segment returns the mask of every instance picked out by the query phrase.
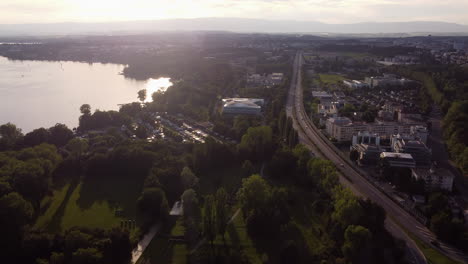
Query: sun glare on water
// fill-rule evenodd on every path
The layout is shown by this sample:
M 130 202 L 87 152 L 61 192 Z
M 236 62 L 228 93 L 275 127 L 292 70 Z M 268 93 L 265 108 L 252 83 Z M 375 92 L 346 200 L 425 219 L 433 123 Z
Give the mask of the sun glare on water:
M 147 92 L 147 96 L 145 102 L 152 102 L 152 94 L 159 91 L 164 92 L 169 88 L 174 84 L 170 81 L 170 78 L 162 78 L 154 79 L 152 78 L 147 81 L 145 88 Z

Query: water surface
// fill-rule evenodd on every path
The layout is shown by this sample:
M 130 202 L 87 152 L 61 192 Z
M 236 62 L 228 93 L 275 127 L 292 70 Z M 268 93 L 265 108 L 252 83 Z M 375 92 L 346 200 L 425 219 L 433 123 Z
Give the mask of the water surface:
M 118 110 L 120 104 L 137 101 L 137 92 L 142 89 L 147 89 L 148 93 L 147 101 L 151 101 L 151 94 L 158 90 L 165 90 L 171 85 L 170 78 L 150 79 L 146 81 L 138 81 L 126 78 L 119 74 L 123 69 L 125 65 L 93 63 L 32 61 L 13 61 L 0 56 L 0 124 L 11 122 L 15 124 L 25 132 L 41 127 L 49 127 L 59 123 L 63 123 L 72 128 L 77 126 L 80 113 L 79 109 L 82 104 L 86 103 L 91 105 L 92 109 L 109 110 Z

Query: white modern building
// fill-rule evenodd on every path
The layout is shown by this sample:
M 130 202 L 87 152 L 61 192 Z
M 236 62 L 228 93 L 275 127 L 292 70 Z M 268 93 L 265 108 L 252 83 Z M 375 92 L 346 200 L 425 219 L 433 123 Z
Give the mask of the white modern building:
M 270 82 L 274 85 L 278 85 L 282 83 L 284 78 L 284 74 L 282 73 L 272 73 L 269 77 Z
M 225 114 L 240 114 L 257 115 L 261 113 L 262 107 L 264 103 L 264 99 L 246 98 L 225 98 L 227 99 L 222 99 L 223 105 L 222 113 Z
M 402 86 L 412 81 L 404 78 L 397 78 L 395 75 L 391 74 L 384 74 L 383 76 L 371 77 L 366 77 L 364 81 L 371 88 L 373 88 L 381 86 Z
M 359 132 L 367 132 L 373 134 L 377 134 L 381 138 L 385 138 L 389 139 L 392 135 L 401 134 L 409 135 L 411 131 L 411 127 L 415 124 L 400 123 L 396 122 L 387 122 L 377 121 L 373 123 L 352 122 L 349 118 L 345 117 L 335 117 L 327 119 L 325 125 L 327 134 L 338 141 L 351 141 L 354 135 L 358 135 Z
M 344 80 L 343 83 L 346 86 L 350 88 L 357 89 L 364 88 L 368 88 L 369 86 L 369 84 L 361 81 L 355 80 Z

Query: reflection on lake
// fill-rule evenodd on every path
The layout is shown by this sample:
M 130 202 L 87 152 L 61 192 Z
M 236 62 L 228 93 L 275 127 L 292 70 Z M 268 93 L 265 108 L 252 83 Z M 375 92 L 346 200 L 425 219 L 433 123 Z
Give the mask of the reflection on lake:
M 145 102 L 151 102 L 153 93 L 160 91 L 165 92 L 171 85 L 172 87 L 172 81 L 171 83 L 170 78 L 166 78 L 160 77 L 162 78 L 156 79 L 152 78 L 148 80 L 145 86 L 145 88 L 147 91 L 147 96 Z
M 11 122 L 22 128 L 24 132 L 28 132 L 36 128 L 53 126 L 57 123 L 63 123 L 72 128 L 77 126 L 80 113 L 79 108 L 82 104 L 87 103 L 91 105 L 92 109 L 109 110 L 118 110 L 118 104 L 122 104 L 137 101 L 137 92 L 142 89 L 147 89 L 147 101 L 151 101 L 151 95 L 156 91 L 165 90 L 172 85 L 169 78 L 150 79 L 146 81 L 138 81 L 126 78 L 118 73 L 123 71 L 124 65 L 113 64 L 66 62 L 29 61 L 12 61 L 0 56 L 0 124 Z

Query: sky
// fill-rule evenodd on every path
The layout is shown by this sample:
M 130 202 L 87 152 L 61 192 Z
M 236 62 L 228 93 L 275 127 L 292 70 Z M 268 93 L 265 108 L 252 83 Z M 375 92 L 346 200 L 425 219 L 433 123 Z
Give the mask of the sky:
M 209 17 L 228 17 L 251 18 L 278 20 L 293 20 L 316 21 L 331 23 L 384 22 L 407 21 L 438 21 L 451 22 L 468 25 L 468 0 L 0 0 L 0 24 L 72 22 L 99 22 L 160 19 Z

